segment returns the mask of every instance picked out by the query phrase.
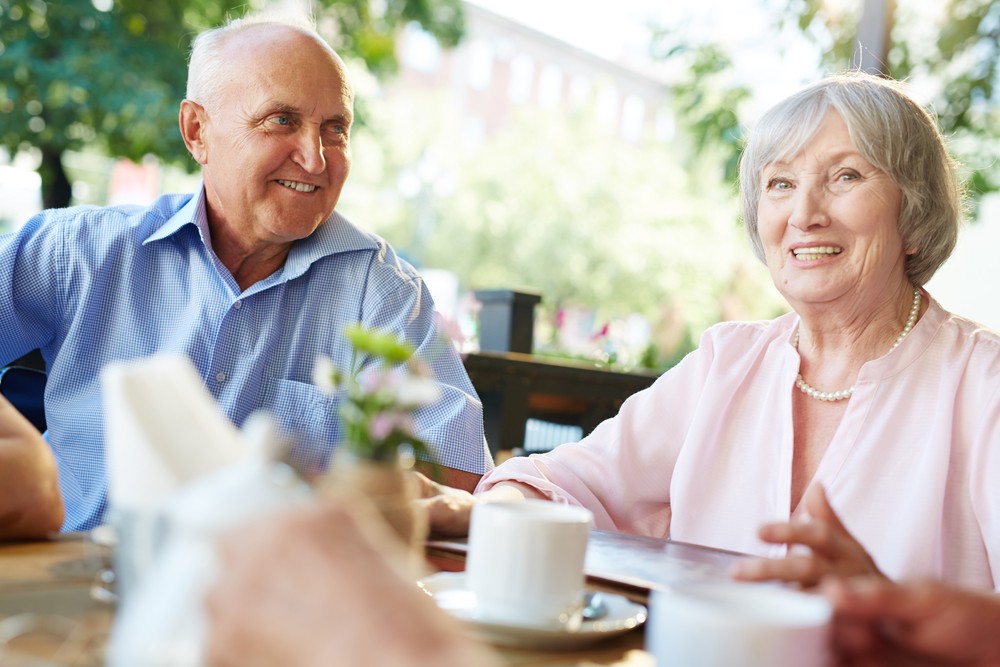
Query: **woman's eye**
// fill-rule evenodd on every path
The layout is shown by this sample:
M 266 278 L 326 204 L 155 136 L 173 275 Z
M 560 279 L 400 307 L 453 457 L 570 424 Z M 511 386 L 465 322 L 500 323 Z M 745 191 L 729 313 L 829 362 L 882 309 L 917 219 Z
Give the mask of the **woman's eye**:
M 768 190 L 786 190 L 791 188 L 791 183 L 787 179 L 781 178 L 773 178 L 768 182 L 767 187 Z

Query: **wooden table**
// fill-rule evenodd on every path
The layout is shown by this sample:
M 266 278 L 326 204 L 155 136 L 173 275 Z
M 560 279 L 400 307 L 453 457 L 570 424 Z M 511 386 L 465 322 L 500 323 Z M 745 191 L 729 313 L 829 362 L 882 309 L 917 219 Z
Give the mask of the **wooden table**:
M 11 647 L 21 653 L 46 659 L 44 664 L 62 667 L 103 667 L 105 647 L 115 612 L 114 604 L 94 599 L 91 588 L 102 570 L 109 566 L 110 556 L 107 549 L 91 542 L 81 534 L 70 534 L 46 541 L 0 544 L 0 632 L 11 619 L 30 620 L 29 614 L 37 614 L 58 624 L 55 629 L 69 634 L 68 640 L 39 634 L 12 642 Z M 652 657 L 643 650 L 643 632 L 636 630 L 578 651 L 540 651 L 503 648 L 497 649 L 507 665 L 519 667 L 654 667 Z M 34 660 L 21 660 L 4 651 L 0 645 L 0 667 L 26 667 L 41 664 Z M 459 569 L 460 558 L 445 558 L 430 561 L 444 562 L 447 569 Z M 614 590 L 612 585 L 598 583 L 603 589 Z
M 43 662 L 15 657 L 0 644 L 0 666 L 9 667 L 43 664 L 78 667 L 102 667 L 104 663 L 104 649 L 111 627 L 115 607 L 92 596 L 90 590 L 104 568 L 108 567 L 110 555 L 106 549 L 88 541 L 82 534 L 63 535 L 49 541 L 0 544 L 0 636 L 6 635 L 11 623 L 39 621 L 65 636 L 48 635 L 42 632 L 11 642 L 9 648 L 28 657 L 47 659 Z

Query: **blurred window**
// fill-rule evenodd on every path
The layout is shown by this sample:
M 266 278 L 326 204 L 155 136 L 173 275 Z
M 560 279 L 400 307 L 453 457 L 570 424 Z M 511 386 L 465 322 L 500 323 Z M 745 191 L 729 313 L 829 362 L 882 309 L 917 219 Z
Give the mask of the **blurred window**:
M 552 64 L 547 64 L 541 70 L 539 82 L 539 103 L 541 107 L 552 108 L 557 106 L 562 96 L 563 74 L 561 69 L 558 65 Z
M 531 58 L 524 54 L 519 54 L 512 59 L 510 66 L 510 80 L 508 88 L 508 96 L 511 101 L 517 103 L 525 103 L 531 100 L 531 96 L 534 72 L 534 64 Z
M 642 135 L 645 116 L 645 103 L 638 95 L 629 95 L 623 103 L 621 135 L 625 140 L 634 142 L 639 140 Z
M 468 46 L 467 77 L 469 85 L 473 90 L 486 90 L 491 83 L 494 55 L 491 44 L 481 39 L 476 39 Z
M 434 73 L 440 65 L 440 46 L 433 36 L 421 29 L 418 24 L 412 22 L 406 26 L 404 33 L 403 46 L 400 58 L 404 65 L 415 70 L 426 73 Z

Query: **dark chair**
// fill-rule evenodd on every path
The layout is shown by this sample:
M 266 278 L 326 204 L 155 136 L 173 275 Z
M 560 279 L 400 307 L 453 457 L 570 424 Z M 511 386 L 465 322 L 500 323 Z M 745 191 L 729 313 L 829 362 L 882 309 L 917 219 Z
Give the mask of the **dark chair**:
M 0 369 L 0 393 L 34 425 L 40 431 L 44 432 L 47 428 L 44 404 L 44 393 L 47 377 L 45 371 L 18 365 L 10 365 Z

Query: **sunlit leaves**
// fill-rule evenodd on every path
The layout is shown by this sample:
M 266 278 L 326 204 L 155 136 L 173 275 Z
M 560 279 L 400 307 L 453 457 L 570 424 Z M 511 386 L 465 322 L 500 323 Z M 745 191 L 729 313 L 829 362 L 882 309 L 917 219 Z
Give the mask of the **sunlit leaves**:
M 179 0 L 159 3 L 146 0 L 59 0 L 0 0 L 0 130 L 0 146 L 15 154 L 25 143 L 40 148 L 46 159 L 56 159 L 65 151 L 97 147 L 108 154 L 138 160 L 149 154 L 193 169 L 177 129 L 177 110 L 185 88 L 188 49 L 195 33 L 245 13 L 248 3 L 235 0 Z M 424 27 L 450 44 L 462 34 L 459 0 L 390 0 L 378 17 L 370 14 L 367 0 L 322 0 L 320 25 L 331 35 L 343 35 L 342 55 L 360 59 L 379 73 L 395 68 L 394 31 L 407 21 L 427 22 Z M 44 167 L 43 189 L 48 191 L 51 175 L 62 169 L 58 163 Z M 47 205 L 66 205 L 68 201 L 46 201 Z M 27 111 L 29 103 L 41 105 L 32 112 Z M 448 26 L 431 22 L 448 20 Z M 323 6 L 331 12 L 325 20 Z
M 1000 99 L 996 87 L 1000 73 L 1000 4 L 994 0 L 948 0 L 947 4 L 895 2 L 895 14 L 887 65 L 888 73 L 896 79 L 911 81 L 935 92 L 926 102 L 936 113 L 945 134 L 956 138 L 951 144 L 968 168 L 970 191 L 977 194 L 1000 190 L 1000 160 L 995 159 L 1000 152 Z M 822 54 L 827 70 L 834 71 L 849 67 L 856 40 L 862 0 L 855 4 L 856 11 L 845 16 L 834 14 L 828 3 L 817 0 L 786 0 L 788 15 L 797 16 L 803 30 L 814 34 L 827 33 L 836 45 Z

